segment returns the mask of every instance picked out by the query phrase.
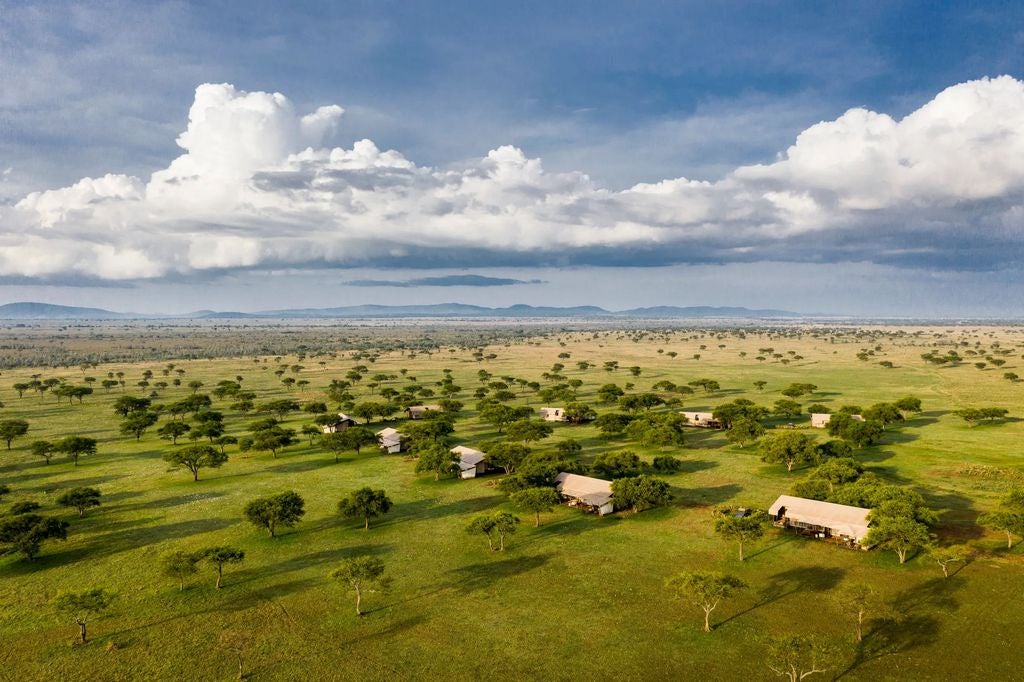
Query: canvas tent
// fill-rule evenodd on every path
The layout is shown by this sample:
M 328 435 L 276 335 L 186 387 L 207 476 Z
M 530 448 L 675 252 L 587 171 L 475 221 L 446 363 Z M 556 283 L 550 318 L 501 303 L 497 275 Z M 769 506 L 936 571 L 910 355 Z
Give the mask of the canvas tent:
M 401 452 L 404 435 L 395 429 L 389 427 L 377 432 L 376 435 L 378 439 L 379 447 L 387 453 L 392 454 Z
M 785 495 L 781 495 L 769 509 L 769 513 L 776 526 L 796 529 L 823 539 L 836 538 L 853 545 L 864 547 L 863 543 L 868 533 L 868 522 L 869 509 Z
M 546 421 L 554 421 L 561 422 L 566 420 L 564 409 L 555 407 L 541 407 L 539 411 L 541 418 Z
M 459 460 L 460 478 L 465 479 L 475 478 L 479 474 L 485 473 L 487 469 L 484 453 L 474 449 L 462 445 L 451 448 L 451 452 L 459 456 Z
M 344 413 L 338 413 L 338 418 L 333 422 L 329 424 L 323 424 L 322 429 L 323 433 L 334 433 L 339 432 L 356 425 L 356 421 L 351 417 Z
M 556 476 L 556 489 L 571 506 L 581 506 L 602 516 L 614 512 L 614 506 L 612 498 L 611 482 L 601 479 L 575 474 L 562 472 Z

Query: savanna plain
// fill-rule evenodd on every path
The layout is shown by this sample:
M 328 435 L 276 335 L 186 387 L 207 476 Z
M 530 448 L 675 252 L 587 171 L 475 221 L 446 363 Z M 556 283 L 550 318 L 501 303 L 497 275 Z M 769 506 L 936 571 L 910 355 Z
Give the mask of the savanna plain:
M 3 329 L 0 420 L 24 420 L 29 430 L 0 449 L 0 513 L 11 519 L 18 503 L 38 503 L 35 515 L 67 521 L 66 539 L 45 539 L 31 561 L 12 547 L 0 560 L 0 678 L 16 680 L 214 680 L 244 677 L 255 680 L 528 679 L 778 679 L 767 664 L 773 636 L 800 635 L 831 643 L 817 679 L 884 680 L 1017 679 L 1024 664 L 1024 563 L 1015 539 L 980 523 L 1024 477 L 1020 449 L 1024 428 L 1024 329 L 1008 326 L 741 326 L 629 329 L 578 326 L 496 327 L 449 325 L 429 328 L 323 324 L 290 328 L 99 325 L 28 325 Z M 725 430 L 684 428 L 682 444 L 661 445 L 601 430 L 596 422 L 554 423 L 551 435 L 527 444 L 534 453 L 552 452 L 570 438 L 582 447 L 569 455 L 580 472 L 608 453 L 634 452 L 645 467 L 664 455 L 678 459 L 676 471 L 649 473 L 670 485 L 671 500 L 640 512 L 624 509 L 603 517 L 561 504 L 535 518 L 512 505 L 500 469 L 472 479 L 416 471 L 415 451 L 384 455 L 375 445 L 333 453 L 311 428 L 317 414 L 301 408 L 323 402 L 331 414 L 388 399 L 399 405 L 451 401 L 454 430 L 440 441 L 477 448 L 506 437 L 480 415 L 480 401 L 506 390 L 502 404 L 532 409 L 576 401 L 597 412 L 649 415 L 709 410 L 742 398 L 767 409 L 765 436 L 739 444 Z M 714 531 L 719 509 L 763 509 L 812 474 L 818 462 L 764 463 L 759 442 L 788 429 L 825 441 L 830 436 L 809 426 L 808 405 L 863 407 L 916 396 L 922 405 L 851 453 L 867 474 L 920 494 L 936 515 L 932 543 L 970 548 L 966 560 L 950 566 L 948 578 L 922 547 L 902 562 L 888 549 L 856 550 L 771 527 L 738 558 L 737 545 Z M 167 453 L 210 441 L 160 438 L 160 427 L 179 418 L 166 405 L 207 394 L 228 435 L 248 446 L 252 423 L 273 418 L 296 439 L 273 452 L 222 441 L 227 461 L 192 474 L 164 460 Z M 711 612 L 712 632 L 703 632 L 703 611 L 665 582 L 684 571 L 720 572 L 746 584 Z M 288 490 L 304 499 L 304 516 L 272 537 L 243 516 L 247 502 Z M 225 546 L 244 551 L 244 561 L 225 565 L 220 590 L 210 561 L 199 561 L 182 582 L 165 572 L 166 556 Z M 349 558 L 379 559 L 389 584 L 363 591 L 360 617 L 349 584 L 330 575 Z M 385 491 L 393 506 L 368 524 L 338 514 L 338 501 L 365 486 Z M 72 612 L 59 608 L 59 595 L 101 589 L 113 597 L 88 623 L 89 641 L 82 645 Z M 505 511 L 522 518 L 502 551 L 492 551 L 484 534 L 466 532 L 474 518 Z M 114 403 L 125 396 L 148 399 L 158 420 L 138 434 L 125 433 Z M 837 596 L 851 584 L 869 585 L 875 594 L 858 643 L 855 614 Z M 34 441 L 59 442 L 68 435 L 96 439 L 95 454 L 39 456 Z M 656 394 L 661 404 L 627 409 L 597 393 L 608 383 L 631 395 Z M 81 486 L 100 490 L 100 504 L 80 512 L 57 502 L 65 492 Z M 812 384 L 813 392 L 797 397 L 801 414 L 779 414 L 774 408 L 791 384 Z M 401 410 L 368 418 L 371 431 L 409 426 Z M 1007 409 L 1003 418 L 965 421 L 963 409 Z M 81 399 L 59 393 L 61 385 L 92 387 Z M 294 400 L 300 408 L 274 413 L 266 404 Z M 13 388 L 56 379 L 47 390 Z M 927 361 L 952 350 L 959 360 Z M 220 381 L 241 387 L 215 394 Z

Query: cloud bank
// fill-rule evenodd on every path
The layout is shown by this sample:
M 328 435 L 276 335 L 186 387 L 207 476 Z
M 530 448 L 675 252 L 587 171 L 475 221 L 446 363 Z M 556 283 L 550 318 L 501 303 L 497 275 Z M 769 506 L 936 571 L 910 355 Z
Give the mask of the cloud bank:
M 1021 264 L 1024 229 L 1024 83 L 1006 75 L 953 85 L 901 120 L 859 107 L 808 128 L 771 164 L 738 167 L 716 182 L 676 178 L 615 191 L 599 187 L 583 172 L 550 173 L 516 147 L 499 146 L 484 157 L 452 168 L 421 167 L 395 150 L 382 151 L 370 140 L 357 141 L 350 149 L 321 147 L 323 139 L 342 121 L 343 108 L 329 105 L 303 114 L 281 93 L 243 92 L 225 83 L 198 86 L 185 131 L 176 140 L 183 153 L 147 180 L 119 174 L 83 179 L 68 187 L 28 194 L 12 207 L 0 208 L 0 278 L 146 280 L 243 269 L 351 267 L 466 267 L 578 265 L 653 265 L 760 261 L 807 262 L 856 262 L 953 269 L 984 269 Z
M 450 275 L 414 278 L 402 280 L 357 279 L 345 282 L 347 286 L 370 287 L 414 288 L 423 287 L 483 287 L 508 286 L 526 284 L 543 284 L 548 282 L 538 279 L 528 280 L 467 274 L 465 275 Z

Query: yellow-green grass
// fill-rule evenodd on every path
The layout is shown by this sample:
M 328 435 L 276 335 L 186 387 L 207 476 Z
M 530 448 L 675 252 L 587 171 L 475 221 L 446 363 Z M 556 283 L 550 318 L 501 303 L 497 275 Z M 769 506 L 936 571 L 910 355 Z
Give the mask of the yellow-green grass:
M 761 335 L 689 338 L 694 332 L 649 335 L 634 343 L 622 332 L 584 332 L 489 348 L 498 358 L 477 363 L 466 349 L 409 357 L 392 351 L 371 364 L 371 373 L 407 370 L 427 386 L 451 368 L 467 408 L 454 436 L 468 445 L 496 435 L 472 413 L 478 369 L 539 380 L 555 361 L 584 382 L 579 399 L 595 404 L 594 391 L 608 381 L 645 390 L 663 378 L 680 384 L 704 376 L 720 381 L 723 391 L 684 397 L 685 408 L 702 409 L 742 396 L 769 406 L 790 381 L 817 383 L 820 392 L 801 401 L 867 405 L 912 394 L 924 401 L 924 414 L 888 432 L 880 445 L 857 452 L 866 465 L 893 480 L 920 490 L 941 514 L 940 537 L 977 543 L 987 552 L 948 579 L 922 555 L 900 567 L 891 553 L 852 551 L 774 531 L 739 563 L 734 548 L 711 531 L 711 510 L 723 505 L 767 506 L 805 472 L 760 463 L 755 448 L 729 446 L 721 433 L 691 429 L 687 447 L 660 450 L 602 438 L 591 426 L 558 425 L 550 442 L 571 436 L 583 442 L 585 461 L 604 451 L 629 448 L 648 458 L 665 451 L 684 459 L 683 471 L 670 477 L 676 498 L 669 508 L 602 519 L 560 507 L 534 529 L 528 516 L 504 553 L 489 553 L 485 538 L 467 535 L 463 528 L 479 512 L 511 508 L 491 476 L 463 482 L 415 475 L 408 459 L 365 451 L 335 464 L 331 455 L 304 442 L 278 454 L 229 452 L 232 459 L 221 469 L 202 471 L 199 483 L 183 470 L 170 471 L 160 456 L 173 446 L 149 432 L 139 442 L 119 435 L 111 405 L 120 392 L 99 390 L 81 405 L 56 404 L 52 395 L 17 397 L 10 385 L 37 373 L 69 380 L 124 370 L 130 388 L 146 368 L 160 376 L 161 363 L 79 369 L 7 371 L 0 392 L 2 418 L 26 418 L 32 430 L 0 459 L 0 481 L 13 488 L 2 505 L 29 499 L 71 522 L 68 541 L 47 543 L 36 561 L 0 557 L 0 670 L 10 679 L 229 679 L 237 669 L 232 655 L 216 647 L 223 629 L 246 635 L 245 669 L 256 679 L 666 679 L 767 679 L 764 638 L 777 633 L 818 634 L 847 642 L 830 673 L 853 679 L 1010 679 L 1022 663 L 1021 557 L 974 523 L 978 514 L 993 507 L 1007 485 L 957 474 L 963 462 L 1018 469 L 1022 421 L 970 427 L 950 412 L 964 406 L 1002 406 L 1021 416 L 1023 387 L 1002 378 L 1003 371 L 1020 371 L 1019 352 L 1003 368 L 935 367 L 919 360 L 932 338 L 789 338 Z M 311 400 L 355 363 L 341 355 L 323 366 L 304 359 L 309 392 L 288 392 L 273 375 L 274 360 L 228 359 L 177 362 L 193 378 L 211 384 L 237 375 L 264 400 L 289 395 Z M 686 568 L 731 571 L 751 587 L 714 612 L 715 632 L 701 633 L 699 612 L 663 587 L 664 578 Z M 193 550 L 228 543 L 247 551 L 244 564 L 226 569 L 224 589 L 215 591 L 213 570 L 206 568 L 182 591 L 159 571 L 159 558 L 173 549 Z M 833 603 L 835 588 L 855 580 L 872 583 L 903 620 L 898 625 L 873 623 L 860 655 L 851 643 L 852 620 Z M 326 575 L 341 559 L 361 554 L 380 556 L 395 581 L 390 591 L 366 596 L 367 616 L 356 618 L 352 596 Z M 306 518 L 274 540 L 242 521 L 241 509 L 252 497 L 292 489 L 306 498 Z M 76 627 L 49 605 L 57 591 L 104 587 L 118 593 L 111 612 L 91 625 L 94 642 L 72 648 Z M 335 516 L 337 500 L 363 484 L 386 489 L 396 505 L 367 531 Z M 27 451 L 31 440 L 75 433 L 100 439 L 99 453 L 75 467 L 58 457 L 48 466 Z M 104 505 L 81 518 L 54 503 L 61 489 L 90 484 L 103 491 Z M 1024 338 L 1014 331 L 980 329 L 949 334 L 990 345 L 993 331 L 1006 349 Z M 753 359 L 767 345 L 805 357 L 787 364 Z M 223 403 L 230 434 L 241 435 L 254 416 L 231 413 Z M 880 343 L 884 350 L 866 362 L 856 359 L 857 350 Z M 159 400 L 183 398 L 189 388 L 168 388 Z M 616 359 L 622 369 L 607 373 L 599 365 Z M 584 373 L 575 368 L 579 359 L 598 363 Z M 295 428 L 310 420 L 298 413 L 287 420 Z M 643 368 L 639 378 L 628 375 L 631 364 Z M 761 393 L 752 386 L 758 379 L 770 382 Z

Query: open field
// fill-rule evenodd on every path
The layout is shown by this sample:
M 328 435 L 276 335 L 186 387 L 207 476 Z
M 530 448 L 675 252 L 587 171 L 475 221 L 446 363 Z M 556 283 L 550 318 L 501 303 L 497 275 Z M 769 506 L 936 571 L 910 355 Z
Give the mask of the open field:
M 120 435 L 112 405 L 123 389 L 102 390 L 72 405 L 49 394 L 17 394 L 10 386 L 38 374 L 74 382 L 123 371 L 129 394 L 144 395 L 135 383 L 148 368 L 159 381 L 164 361 L 117 364 L 63 368 L 16 368 L 2 372 L 0 419 L 27 419 L 31 430 L 0 455 L 0 482 L 12 488 L 1 504 L 34 501 L 71 524 L 66 542 L 49 542 L 31 563 L 11 554 L 0 559 L 0 668 L 7 679 L 232 679 L 238 670 L 233 656 L 216 646 L 222 630 L 246 636 L 244 664 L 252 679 L 774 679 L 764 664 L 765 637 L 779 632 L 823 635 L 844 643 L 826 676 L 847 679 L 1013 679 L 1024 664 L 1022 553 L 975 523 L 1009 489 L 1006 480 L 965 475 L 964 463 L 1023 472 L 1024 384 L 1004 379 L 1004 372 L 1024 373 L 1024 329 L 959 327 L 881 328 L 620 331 L 597 329 L 528 335 L 497 330 L 478 361 L 459 330 L 437 330 L 435 352 L 410 354 L 383 333 L 326 325 L 302 332 L 319 341 L 314 355 L 226 357 L 175 361 L 184 381 L 202 380 L 206 390 L 237 375 L 260 403 L 281 397 L 323 401 L 326 385 L 361 362 L 373 373 L 402 370 L 429 387 L 450 369 L 464 405 L 452 442 L 470 445 L 498 436 L 474 411 L 478 370 L 539 381 L 555 362 L 564 362 L 566 377 L 584 380 L 577 395 L 603 413 L 594 391 L 609 381 L 644 392 L 665 378 L 679 384 L 707 376 L 721 383 L 720 391 L 683 396 L 684 409 L 702 410 L 742 396 L 769 407 L 790 382 L 812 382 L 820 389 L 803 403 L 868 405 L 913 394 L 923 400 L 923 413 L 888 430 L 879 444 L 858 450 L 855 457 L 888 480 L 917 489 L 940 515 L 939 538 L 973 543 L 985 551 L 948 579 L 923 555 L 899 566 L 892 552 L 848 550 L 773 530 L 739 562 L 734 547 L 712 533 L 711 511 L 720 506 L 766 507 L 807 472 L 760 462 L 755 446 L 730 446 L 721 432 L 689 429 L 685 448 L 652 448 L 601 436 L 594 426 L 559 424 L 538 450 L 570 437 L 583 443 L 582 460 L 627 447 L 648 459 L 665 452 L 683 459 L 682 472 L 668 476 L 675 497 L 670 507 L 600 518 L 560 506 L 535 530 L 527 517 L 505 552 L 489 553 L 484 539 L 463 530 L 479 512 L 511 508 L 492 475 L 465 481 L 414 474 L 412 460 L 367 449 L 340 459 L 304 439 L 276 455 L 227 448 L 231 459 L 220 469 L 203 469 L 198 482 L 160 459 L 172 446 L 150 430 L 140 440 Z M 738 574 L 751 587 L 714 611 L 715 632 L 701 633 L 699 610 L 677 599 L 662 583 L 672 573 L 696 567 Z M 225 569 L 225 588 L 216 591 L 213 572 L 204 567 L 183 592 L 159 570 L 159 558 L 173 549 L 196 550 L 226 543 L 246 550 L 245 562 Z M 390 591 L 365 597 L 366 617 L 354 616 L 351 595 L 326 575 L 343 558 L 365 554 L 381 557 L 394 581 Z M 306 518 L 273 540 L 243 520 L 242 507 L 255 496 L 294 489 L 306 499 Z M 49 606 L 55 593 L 103 586 L 118 595 L 108 614 L 91 624 L 92 642 L 71 647 L 76 627 Z M 856 581 L 872 583 L 883 594 L 894 618 L 872 620 L 863 648 L 852 645 L 853 622 L 829 597 L 837 587 Z M 334 513 L 339 498 L 364 485 L 385 489 L 396 505 L 367 531 Z M 99 452 L 75 466 L 59 455 L 48 466 L 27 447 L 36 438 L 56 440 L 70 433 L 99 439 Z M 965 351 L 1014 349 L 1002 367 L 928 365 L 920 354 L 956 343 Z M 81 518 L 54 503 L 62 490 L 83 484 L 101 489 L 104 503 Z M 970 427 L 951 411 L 982 406 L 1005 407 L 1009 420 Z M 216 399 L 230 434 L 240 437 L 259 415 L 233 412 Z M 272 370 L 298 362 L 307 387 L 288 390 Z M 352 359 L 352 344 L 389 348 L 371 362 Z M 163 388 L 155 402 L 171 402 L 192 393 L 186 385 Z M 310 415 L 298 411 L 285 420 L 294 429 L 310 422 Z M 539 407 L 537 396 L 525 391 L 513 402 Z M 133 344 L 129 330 L 118 332 L 119 348 Z M 378 398 L 357 384 L 357 400 Z M 621 369 L 605 372 L 601 364 L 612 359 Z M 580 371 L 581 359 L 597 365 Z

